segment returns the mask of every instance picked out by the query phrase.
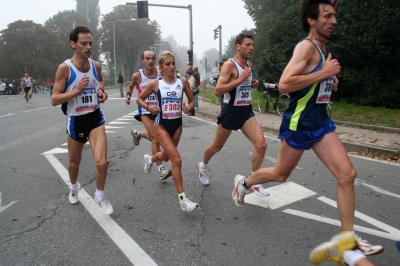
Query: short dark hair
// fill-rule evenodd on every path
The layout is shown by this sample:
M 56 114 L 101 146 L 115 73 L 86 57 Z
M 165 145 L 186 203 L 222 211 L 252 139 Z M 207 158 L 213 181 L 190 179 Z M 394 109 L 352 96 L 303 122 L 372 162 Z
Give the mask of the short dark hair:
M 190 69 L 189 68 L 186 72 L 186 74 L 193 75 L 193 71 Z
M 221 66 L 225 63 L 221 61 L 222 62 L 217 63 Z
M 77 42 L 79 33 L 90 33 L 93 37 L 93 35 L 89 28 L 88 28 L 84 26 L 79 26 L 75 28 L 71 31 L 69 38 L 70 41 Z
M 242 34 L 237 35 L 235 41 L 235 45 L 238 44 L 242 44 L 244 40 L 244 39 L 249 38 L 250 38 L 254 40 L 253 36 L 250 34 L 240 33 Z
M 323 4 L 332 5 L 332 4 L 331 0 L 302 0 L 301 3 L 301 19 L 302 27 L 305 32 L 309 32 L 310 28 L 310 26 L 307 20 L 309 18 L 316 19 L 314 20 L 318 19 L 320 11 L 319 6 L 321 4 Z
M 193 65 L 193 63 L 192 62 L 188 62 L 187 65 Z

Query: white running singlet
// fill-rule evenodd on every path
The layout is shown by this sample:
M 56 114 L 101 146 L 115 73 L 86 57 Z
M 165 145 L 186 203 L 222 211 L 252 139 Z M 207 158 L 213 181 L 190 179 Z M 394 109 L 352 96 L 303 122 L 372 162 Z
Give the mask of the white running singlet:
M 235 88 L 228 92 L 224 94 L 224 98 L 223 102 L 232 106 L 246 106 L 251 104 L 251 91 L 252 73 L 244 82 L 240 84 Z M 230 58 L 229 60 L 231 60 L 235 65 L 238 72 L 238 79 L 244 69 L 239 63 L 237 63 L 234 59 Z M 249 62 L 247 62 L 247 67 L 251 69 Z
M 157 68 L 156 71 L 157 75 L 153 78 L 148 77 L 144 72 L 144 69 L 139 69 L 140 78 L 140 82 L 137 87 L 138 93 L 139 96 L 146 88 L 150 82 L 161 77 L 160 73 L 159 72 Z M 158 102 L 156 96 L 157 95 L 153 92 L 149 97 L 144 100 L 145 103 L 149 106 L 158 106 Z M 148 114 L 152 114 L 144 108 L 139 105 L 138 106 L 138 111 L 139 115 Z
M 68 101 L 67 110 L 68 116 L 78 116 L 86 114 L 95 111 L 99 107 L 97 91 L 98 83 L 98 77 L 94 62 L 93 60 L 89 58 L 90 69 L 87 73 L 83 73 L 76 69 L 75 67 L 69 59 L 63 61 L 69 66 L 70 74 L 65 87 L 64 92 L 71 91 L 79 86 L 79 82 L 83 77 L 88 76 L 89 78 L 89 82 L 88 86 L 83 93 L 79 95 Z

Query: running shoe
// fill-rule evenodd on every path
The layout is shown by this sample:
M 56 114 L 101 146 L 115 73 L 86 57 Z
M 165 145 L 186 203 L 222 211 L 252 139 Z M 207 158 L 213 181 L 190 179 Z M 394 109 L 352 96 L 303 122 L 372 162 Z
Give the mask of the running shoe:
M 371 245 L 368 241 L 363 239 L 357 235 L 354 236 L 356 236 L 357 244 L 358 249 L 366 256 L 378 254 L 383 252 L 384 250 L 384 248 L 382 246 L 378 245 Z
M 208 168 L 204 170 L 204 169 L 201 168 L 201 162 L 196 166 L 198 166 L 199 178 L 202 184 L 205 185 L 209 185 L 210 183 L 209 169 Z
M 28 108 L 30 106 L 30 102 L 28 102 L 27 104 Z
M 150 174 L 151 172 L 151 168 L 152 170 L 153 163 L 148 163 L 151 157 L 150 155 L 146 154 L 144 156 L 144 169 L 145 173 Z
M 69 202 L 73 205 L 77 204 L 79 202 L 78 191 L 79 190 L 74 190 L 70 189 L 69 198 Z
M 133 142 L 135 145 L 139 145 L 141 138 L 138 134 L 138 131 L 132 128 L 131 130 L 131 134 L 133 138 Z
M 101 208 L 103 213 L 108 214 L 106 215 L 111 215 L 113 212 L 113 208 L 111 204 L 106 198 L 105 196 L 100 200 L 95 197 L 97 196 L 94 196 L 95 201 Z
M 352 250 L 357 248 L 357 243 L 355 235 L 353 231 L 343 231 L 331 238 L 329 242 L 323 243 L 312 250 L 310 254 L 310 259 L 313 264 L 319 264 L 325 261 L 332 261 L 341 264 L 346 265 L 342 257 L 343 252 L 347 250 Z
M 246 194 L 250 193 L 250 190 L 249 190 L 242 185 L 242 181 L 246 178 L 244 176 L 240 175 L 236 175 L 234 179 L 234 183 L 235 185 L 234 189 L 232 193 L 232 199 L 234 203 L 237 207 L 242 207 L 244 203 L 244 198 Z
M 260 185 L 258 184 L 251 186 L 249 189 L 250 192 L 254 192 L 257 196 L 264 197 L 271 195 L 269 193 L 269 192 Z
M 168 170 L 164 168 L 166 167 L 162 166 L 159 173 L 160 179 L 161 181 L 166 179 L 172 175 L 172 172 L 169 170 Z
M 180 205 L 182 210 L 187 212 L 191 212 L 192 211 L 198 207 L 198 204 L 191 201 L 185 196 L 183 199 L 179 199 Z

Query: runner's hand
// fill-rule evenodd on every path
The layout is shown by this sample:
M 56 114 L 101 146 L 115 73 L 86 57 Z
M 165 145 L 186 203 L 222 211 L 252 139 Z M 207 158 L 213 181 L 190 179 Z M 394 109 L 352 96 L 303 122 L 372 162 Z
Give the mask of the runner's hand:
M 189 106 L 186 105 L 186 103 L 183 103 L 183 108 L 182 108 L 184 113 L 187 114 L 191 113 L 190 112 L 190 110 Z
M 339 61 L 336 59 L 332 59 L 332 55 L 333 54 L 329 53 L 328 57 L 325 62 L 322 69 L 326 73 L 326 77 L 324 78 L 329 78 L 333 76 L 335 76 L 339 74 L 341 70 L 341 67 Z
M 126 104 L 129 105 L 130 105 L 131 98 L 130 95 L 126 95 L 125 100 Z

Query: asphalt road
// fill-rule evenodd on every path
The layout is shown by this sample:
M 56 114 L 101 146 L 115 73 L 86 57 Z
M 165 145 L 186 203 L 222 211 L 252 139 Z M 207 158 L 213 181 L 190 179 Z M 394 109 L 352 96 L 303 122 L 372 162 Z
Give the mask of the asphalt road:
M 160 182 L 155 167 L 150 175 L 143 172 L 143 155 L 150 152 L 150 143 L 144 139 L 135 148 L 129 131 L 132 127 L 143 129 L 143 125 L 132 118 L 138 106 L 134 103 L 127 107 L 117 90 L 109 90 L 110 99 L 101 107 L 105 114 L 107 127 L 109 167 L 106 193 L 114 208 L 114 214 L 110 217 L 104 215 L 92 200 L 95 188 L 93 157 L 89 145 L 85 145 L 78 182 L 82 185 L 79 195 L 81 202 L 73 206 L 68 203 L 67 162 L 65 128 L 66 118 L 58 107 L 51 106 L 48 94 L 34 95 L 32 105 L 28 108 L 22 96 L 0 95 L 0 191 L 1 195 L 0 210 L 0 265 L 229 265 L 311 265 L 307 256 L 311 249 L 340 231 L 338 211 L 335 207 L 336 191 L 335 179 L 310 150 L 306 152 L 287 183 L 268 183 L 271 195 L 265 199 L 252 195 L 246 197 L 246 203 L 241 209 L 233 205 L 231 198 L 235 174 L 249 175 L 252 144 L 239 132 L 233 132 L 225 146 L 210 162 L 211 185 L 205 187 L 199 182 L 196 164 L 201 161 L 204 149 L 211 143 L 216 129 L 215 122 L 199 116 L 193 117 L 184 116 L 184 131 L 178 148 L 183 160 L 184 185 L 187 196 L 200 205 L 194 212 L 184 213 L 180 208 L 172 178 Z M 400 255 L 394 245 L 394 239 L 400 239 L 400 197 L 399 164 L 392 164 L 361 157 L 350 157 L 358 172 L 356 187 L 357 233 L 372 243 L 384 245 L 385 252 L 370 259 L 378 265 L 400 265 Z M 277 156 L 279 143 L 274 136 L 267 136 L 268 148 L 263 167 L 273 166 Z

